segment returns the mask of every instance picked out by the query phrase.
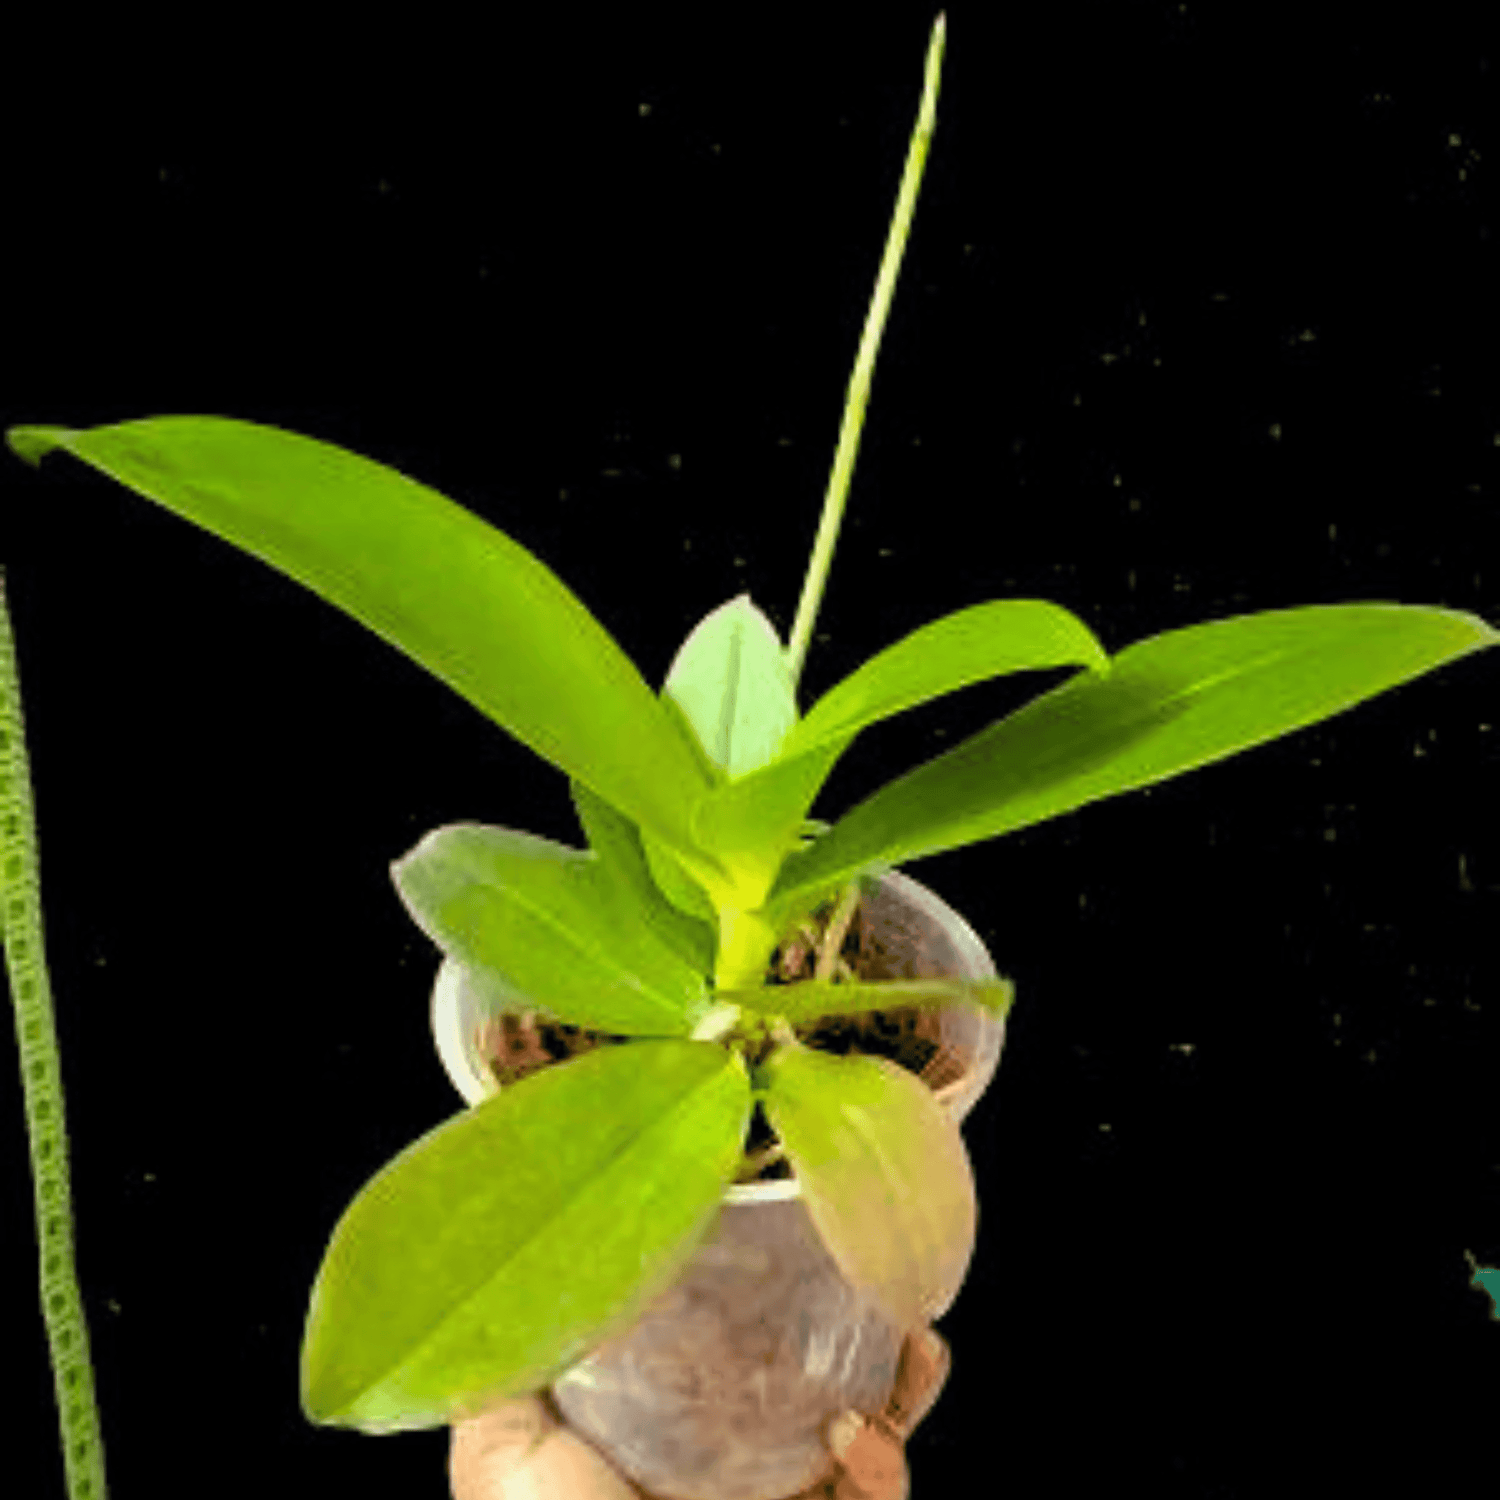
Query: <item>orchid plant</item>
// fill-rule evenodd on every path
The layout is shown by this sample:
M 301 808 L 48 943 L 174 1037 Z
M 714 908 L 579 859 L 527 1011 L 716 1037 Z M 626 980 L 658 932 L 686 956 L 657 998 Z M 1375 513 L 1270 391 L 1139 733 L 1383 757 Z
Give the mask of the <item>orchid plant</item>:
M 744 1162 L 747 1130 L 757 1102 L 785 1148 L 816 1228 L 842 1270 L 902 1328 L 917 1327 L 958 1288 L 973 1248 L 977 1202 L 960 1132 L 920 1080 L 882 1057 L 833 1055 L 799 1043 L 792 1025 L 831 1014 L 967 1002 L 1004 1014 L 1013 994 L 1006 981 L 768 983 L 772 955 L 816 910 L 902 863 L 998 836 L 1209 763 L 1313 723 L 1500 639 L 1474 614 L 1380 602 L 1294 608 L 1217 620 L 1153 636 L 1110 655 L 1081 619 L 1045 600 L 992 600 L 956 610 L 889 645 L 800 713 L 797 687 L 839 529 L 879 345 L 934 124 L 945 23 L 933 28 L 920 110 L 849 392 L 820 527 L 788 643 L 746 594 L 711 611 L 685 640 L 658 695 L 581 601 L 537 557 L 460 505 L 384 465 L 304 435 L 215 416 L 161 417 L 83 429 L 12 427 L 7 440 L 29 462 L 57 448 L 280 570 L 368 626 L 565 774 L 589 847 L 582 851 L 513 829 L 461 822 L 432 831 L 391 868 L 404 905 L 444 955 L 478 980 L 497 979 L 562 1023 L 633 1039 L 540 1071 L 440 1124 L 375 1173 L 336 1223 L 312 1291 L 302 1350 L 301 1397 L 309 1420 L 375 1432 L 449 1424 L 500 1398 L 539 1389 L 636 1317 L 685 1269 Z M 1079 667 L 1055 689 L 875 792 L 829 825 L 808 816 L 832 768 L 863 729 L 924 702 L 1003 673 Z M 13 676 L 6 687 L 6 743 L 20 742 Z

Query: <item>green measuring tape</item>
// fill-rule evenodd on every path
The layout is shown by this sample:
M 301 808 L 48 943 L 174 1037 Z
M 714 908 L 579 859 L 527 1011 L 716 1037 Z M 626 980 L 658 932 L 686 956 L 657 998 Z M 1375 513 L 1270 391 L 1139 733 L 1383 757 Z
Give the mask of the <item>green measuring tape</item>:
M 0 569 L 0 928 L 14 1009 L 33 1176 L 42 1306 L 52 1362 L 69 1500 L 103 1500 L 106 1495 L 103 1448 L 83 1306 L 76 1273 L 63 1089 L 51 993 L 45 960 L 32 790 L 25 746 L 18 675 L 3 573 Z

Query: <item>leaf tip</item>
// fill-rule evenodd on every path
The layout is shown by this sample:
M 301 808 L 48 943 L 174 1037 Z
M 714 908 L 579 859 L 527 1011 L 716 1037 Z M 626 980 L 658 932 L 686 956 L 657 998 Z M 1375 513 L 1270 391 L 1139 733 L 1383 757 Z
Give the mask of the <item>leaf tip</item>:
M 1479 646 L 1484 647 L 1500 643 L 1500 630 L 1482 616 L 1472 613 L 1471 618 L 1479 623 Z
M 54 448 L 64 445 L 64 438 L 72 435 L 72 429 L 49 426 L 23 426 L 10 427 L 6 431 L 6 442 L 15 454 L 33 467 L 38 467 L 42 457 Z

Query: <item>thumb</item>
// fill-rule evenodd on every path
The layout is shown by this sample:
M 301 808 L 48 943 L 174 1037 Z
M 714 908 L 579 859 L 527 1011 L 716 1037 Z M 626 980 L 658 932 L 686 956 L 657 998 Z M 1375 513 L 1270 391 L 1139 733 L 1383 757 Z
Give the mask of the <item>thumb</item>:
M 908 1473 L 902 1444 L 887 1425 L 880 1421 L 869 1421 L 856 1411 L 849 1409 L 829 1424 L 828 1445 L 845 1473 L 833 1491 L 839 1500 L 855 1500 L 859 1496 L 871 1500 L 907 1500 L 909 1489 Z
M 637 1492 L 580 1436 L 560 1423 L 540 1398 L 530 1397 L 503 1402 L 483 1414 L 453 1424 L 449 1460 L 449 1479 L 453 1500 L 553 1500 L 561 1495 L 573 1500 L 637 1500 Z
M 842 1461 L 855 1438 L 865 1425 L 863 1417 L 856 1410 L 847 1410 L 834 1420 L 829 1429 L 828 1445 L 836 1457 Z

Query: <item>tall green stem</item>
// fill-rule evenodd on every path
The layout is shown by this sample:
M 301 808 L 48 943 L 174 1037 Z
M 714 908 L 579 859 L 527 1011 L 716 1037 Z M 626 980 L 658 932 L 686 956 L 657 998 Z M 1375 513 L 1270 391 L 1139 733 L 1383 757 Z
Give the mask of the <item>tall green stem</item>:
M 0 927 L 14 1008 L 33 1176 L 42 1308 L 50 1348 L 69 1500 L 103 1500 L 106 1495 L 102 1436 L 96 1403 L 86 1324 L 76 1271 L 63 1090 L 51 993 L 45 961 L 34 812 L 12 631 L 0 571 Z
M 794 690 L 799 681 L 841 523 L 859 443 L 877 353 L 891 303 L 933 131 L 945 34 L 945 15 L 941 12 L 935 21 L 926 60 L 923 97 L 910 144 L 891 227 L 846 396 L 844 416 L 826 495 L 822 516 L 785 658 Z

